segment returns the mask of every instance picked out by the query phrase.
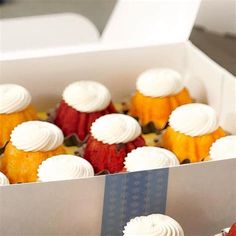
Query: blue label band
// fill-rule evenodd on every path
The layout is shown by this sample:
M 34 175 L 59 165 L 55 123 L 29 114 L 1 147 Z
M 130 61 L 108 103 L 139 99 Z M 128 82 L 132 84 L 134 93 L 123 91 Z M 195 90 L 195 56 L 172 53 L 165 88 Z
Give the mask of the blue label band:
M 106 176 L 105 187 L 104 203 L 103 208 L 103 215 L 101 235 L 104 236 L 117 236 L 122 235 L 123 228 L 130 219 L 134 217 L 144 215 L 148 215 L 154 213 L 158 213 L 165 214 L 167 193 L 168 177 L 169 168 L 163 168 L 165 169 L 160 169 L 148 171 L 144 171 L 121 174 L 109 175 Z

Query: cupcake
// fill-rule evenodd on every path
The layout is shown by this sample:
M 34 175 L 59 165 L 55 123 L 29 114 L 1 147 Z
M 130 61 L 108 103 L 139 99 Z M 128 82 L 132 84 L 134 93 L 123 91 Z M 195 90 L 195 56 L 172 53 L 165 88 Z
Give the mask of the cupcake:
M 236 135 L 229 135 L 231 136 L 226 136 L 219 139 L 214 142 L 211 147 L 210 150 L 209 156 L 211 160 L 216 160 L 232 158 L 236 158 Z
M 168 216 L 160 214 L 150 214 L 152 215 L 136 217 L 132 219 L 128 222 L 124 228 L 123 232 L 123 236 L 184 236 L 184 232 L 182 228 L 179 223 L 172 218 Z
M 31 104 L 31 96 L 27 90 L 20 85 L 12 84 L 0 84 L 0 140 L 0 147 L 5 145 L 8 140 L 9 142 L 11 131 L 19 124 L 26 121 L 33 120 L 37 119 L 37 115 L 35 110 Z
M 107 88 L 103 85 L 97 82 L 93 81 L 79 81 L 73 83 L 66 87 L 63 93 L 63 98 L 58 109 L 57 109 L 55 118 L 54 123 L 61 128 L 65 136 L 69 136 L 75 133 L 79 139 L 79 140 L 84 141 L 88 134 L 92 123 L 99 117 L 111 113 L 115 113 L 116 111 L 111 100 L 111 95 Z
M 0 173 L 0 186 L 9 185 L 9 181 L 7 177 L 1 172 Z
M 127 115 L 121 114 L 111 114 L 100 117 L 91 125 L 91 134 L 86 145 L 84 153 L 84 158 L 88 160 L 92 165 L 94 167 L 95 173 L 105 170 L 107 170 L 111 173 L 120 172 L 123 168 L 124 164 L 124 159 L 129 152 L 138 147 L 144 146 L 145 142 L 141 135 L 141 128 L 137 121 L 133 118 Z
M 6 146 L 5 151 L 1 160 L 1 167 L 3 172 L 9 179 L 11 183 L 33 182 L 37 180 L 37 170 L 41 162 L 52 156 L 59 154 L 63 154 L 65 151 L 63 145 L 62 147 L 64 137 L 62 131 L 56 126 L 52 124 L 47 122 L 37 121 L 29 121 L 23 123 L 19 125 L 12 131 L 10 141 Z
M 92 166 L 89 162 L 82 158 L 77 156 L 71 155 L 59 155 L 48 158 L 47 160 L 46 160 L 42 162 L 38 169 L 38 181 L 43 182 L 51 181 L 64 180 L 74 179 L 94 176 L 94 171 Z
M 179 165 L 179 161 L 176 156 L 172 152 L 167 150 L 163 148 L 155 147 L 140 147 L 138 148 L 133 150 L 129 153 L 127 155 L 125 158 L 124 166 L 125 168 L 128 172 L 146 170 L 175 166 Z
M 165 128 L 167 124 L 169 116 L 174 109 L 179 106 L 185 104 L 193 102 L 188 91 L 183 84 L 183 80 L 181 76 L 177 71 L 171 69 L 163 68 L 158 69 L 151 69 L 146 71 L 139 76 L 136 83 L 136 91 L 134 95 L 131 100 L 130 114 L 133 116 L 138 118 L 140 123 L 144 128 L 146 132 L 153 131 L 153 129 L 161 130 Z
M 172 113 L 169 120 L 169 126 L 163 136 L 163 144 L 164 148 L 168 149 L 175 153 L 181 163 L 196 162 L 204 160 L 208 155 L 211 146 L 214 141 L 224 136 L 225 136 L 225 132 L 219 126 L 216 113 L 213 108 L 207 105 L 195 103 L 196 104 L 189 104 L 181 106 L 175 109 Z

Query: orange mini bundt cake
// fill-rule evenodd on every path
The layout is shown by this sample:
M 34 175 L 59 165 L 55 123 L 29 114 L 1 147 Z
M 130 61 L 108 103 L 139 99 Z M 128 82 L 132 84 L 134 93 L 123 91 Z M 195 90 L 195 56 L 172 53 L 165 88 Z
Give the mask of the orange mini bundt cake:
M 141 128 L 138 122 L 133 118 L 127 115 L 121 114 L 109 114 L 99 118 L 92 124 L 91 129 L 91 134 L 88 140 L 84 153 L 84 158 L 89 161 L 92 165 L 96 173 L 101 172 L 99 171 L 107 170 L 111 173 L 119 172 L 123 170 L 124 164 L 124 159 L 129 152 L 138 147 L 144 146 L 145 142 L 141 135 Z
M 31 104 L 31 96 L 27 90 L 20 85 L 12 84 L 0 84 L 0 147 L 5 145 L 8 140 L 9 142 L 11 131 L 19 124 L 26 121 L 33 120 L 37 119 L 37 114 L 35 110 Z
M 218 139 L 226 135 L 223 129 L 219 126 L 216 113 L 214 109 L 210 106 L 203 104 L 195 103 L 181 106 L 175 109 L 170 116 L 169 122 L 169 126 L 163 136 L 163 146 L 168 149 L 175 153 L 181 163 L 190 162 L 196 162 L 204 160 L 208 156 L 211 145 Z
M 59 107 L 56 112 L 56 116 L 54 120 L 54 123 L 61 128 L 65 136 L 69 136 L 75 133 L 81 141 L 84 141 L 88 134 L 90 129 L 91 124 L 99 117 L 103 115 L 111 113 L 115 113 L 116 111 L 111 100 L 111 96 L 109 90 L 103 85 L 97 82 L 93 81 L 79 81 L 73 83 L 66 87 L 63 93 L 63 98 L 61 102 Z
M 179 106 L 184 104 L 191 103 L 192 100 L 187 89 L 183 84 L 183 80 L 180 74 L 176 71 L 171 69 L 163 68 L 151 69 L 144 72 L 138 77 L 136 84 L 136 91 L 134 95 L 131 100 L 130 114 L 133 116 L 138 118 L 140 123 L 143 127 L 148 126 L 152 123 L 157 130 L 162 130 L 166 125 L 168 121 L 169 116 L 174 109 Z
M 37 180 L 37 170 L 41 162 L 52 156 L 65 153 L 64 147 L 62 146 L 64 137 L 62 131 L 56 126 L 52 124 L 47 122 L 37 121 L 29 121 L 23 123 L 19 125 L 12 131 L 11 136 L 10 142 L 6 146 L 5 151 L 3 155 L 0 160 L 1 162 L 1 170 L 9 179 L 11 183 L 33 182 Z

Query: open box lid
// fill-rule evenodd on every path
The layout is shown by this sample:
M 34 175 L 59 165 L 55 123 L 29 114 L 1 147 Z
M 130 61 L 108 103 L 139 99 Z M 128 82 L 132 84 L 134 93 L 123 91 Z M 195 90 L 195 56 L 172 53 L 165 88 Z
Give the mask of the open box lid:
M 73 45 L 82 45 L 98 41 L 99 37 L 99 33 L 93 23 L 86 18 L 80 15 L 71 13 L 64 13 L 58 14 L 36 16 L 24 17 L 5 19 L 0 20 L 0 56 L 5 54 L 9 55 L 16 54 L 20 52 L 30 51 L 45 50 L 49 50 L 53 48 L 58 48 L 67 47 Z
M 126 47 L 145 46 L 143 45 L 170 43 L 183 42 L 187 40 L 192 29 L 201 0 L 117 0 L 116 5 L 99 41 L 98 32 L 95 26 L 87 19 L 77 14 L 61 14 L 20 18 L 0 21 L 1 44 L 0 51 L 0 60 L 11 60 L 35 57 L 50 56 L 102 49 L 107 48 Z
M 138 45 L 152 44 L 175 43 L 183 42 L 188 39 L 195 21 L 201 0 L 119 0 L 107 25 L 103 33 L 102 38 L 103 43 L 116 43 Z

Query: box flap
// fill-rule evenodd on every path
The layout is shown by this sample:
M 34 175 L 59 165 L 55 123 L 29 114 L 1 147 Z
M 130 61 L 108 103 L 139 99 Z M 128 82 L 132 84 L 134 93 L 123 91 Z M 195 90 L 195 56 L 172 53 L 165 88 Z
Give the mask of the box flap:
M 54 48 L 66 47 L 71 45 L 76 46 L 82 45 L 98 41 L 99 35 L 97 28 L 93 24 L 93 23 L 86 18 L 78 14 L 65 13 L 63 14 L 55 14 L 49 15 L 28 17 L 24 17 L 0 20 L 0 31 L 1 35 L 0 40 L 0 56 L 7 54 L 29 51 L 42 50 Z
M 133 45 L 143 45 L 153 43 L 157 44 L 182 42 L 188 39 L 194 23 L 201 0 L 190 0 L 192 1 L 174 0 L 119 0 L 102 35 L 102 43 L 125 43 L 126 46 L 128 42 Z
M 0 20 L 0 28 L 1 32 L 0 43 L 0 60 L 11 60 L 25 58 L 32 58 L 46 56 L 50 56 L 80 52 L 97 50 L 105 48 L 125 48 L 130 47 L 183 42 L 187 40 L 192 29 L 201 0 L 193 0 L 189 1 L 183 0 L 118 0 L 113 12 L 104 30 L 100 41 L 98 31 L 92 22 L 80 15 L 69 13 L 17 18 L 13 19 Z

